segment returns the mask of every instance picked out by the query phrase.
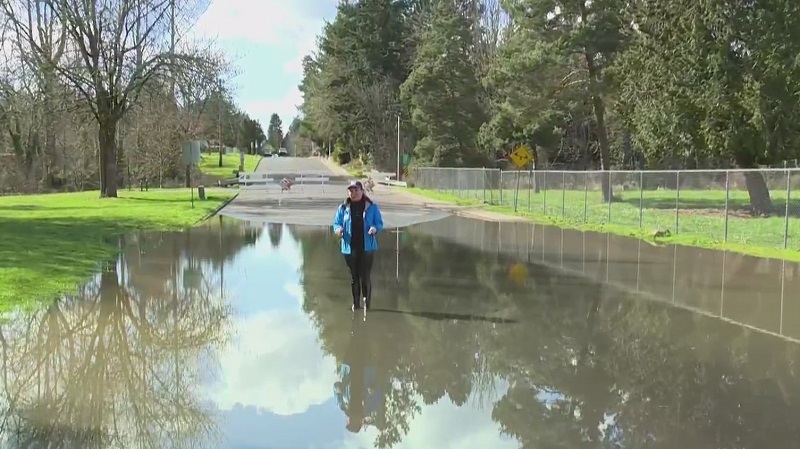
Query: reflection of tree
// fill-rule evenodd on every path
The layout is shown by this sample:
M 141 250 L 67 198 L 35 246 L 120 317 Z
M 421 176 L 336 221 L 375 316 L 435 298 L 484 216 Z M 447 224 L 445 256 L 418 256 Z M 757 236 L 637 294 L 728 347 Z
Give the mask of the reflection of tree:
M 200 228 L 188 233 L 140 234 L 119 242 L 123 251 L 118 261 L 110 262 L 96 279 L 82 287 L 78 294 L 61 300 L 34 314 L 9 321 L 0 330 L 3 358 L 4 416 L 3 429 L 12 447 L 88 448 L 95 447 L 203 447 L 209 445 L 215 429 L 210 411 L 201 403 L 196 390 L 207 367 L 200 366 L 213 350 L 225 342 L 230 311 L 221 297 L 221 267 L 224 260 L 229 258 L 248 241 L 247 234 L 221 233 L 217 230 Z
M 270 242 L 273 248 L 277 248 L 279 245 L 282 238 L 283 229 L 284 225 L 279 223 L 271 223 L 267 225 L 267 230 Z
M 512 387 L 496 406 L 493 415 L 505 432 L 521 441 L 524 447 L 611 447 L 622 442 L 629 447 L 723 447 L 789 447 L 800 433 L 792 423 L 800 416 L 800 408 L 791 403 L 800 395 L 800 387 L 790 370 L 791 365 L 800 361 L 800 353 L 796 345 L 739 327 L 637 297 L 626 298 L 622 292 L 604 288 L 584 289 L 581 297 L 565 282 L 558 287 L 537 293 L 548 319 L 515 328 L 519 333 L 500 334 L 492 344 L 496 350 L 494 368 L 511 380 Z M 520 341 L 536 341 L 535 345 L 522 347 Z
M 800 346 L 667 304 L 649 300 L 541 265 L 527 264 L 528 279 L 524 287 L 508 280 L 511 257 L 484 254 L 410 231 L 410 241 L 402 246 L 398 267 L 393 254 L 395 235 L 381 235 L 381 250 L 374 269 L 375 309 L 368 314 L 368 322 L 375 322 L 381 344 L 380 359 L 392 387 L 387 394 L 376 447 L 390 447 L 401 441 L 421 406 L 448 397 L 454 404 L 464 404 L 468 397 L 478 397 L 499 378 L 511 385 L 505 395 L 493 406 L 492 416 L 504 433 L 517 439 L 525 447 L 604 448 L 613 446 L 671 448 L 791 447 L 800 435 L 794 423 L 800 416 L 800 384 L 792 368 L 800 362 Z M 347 350 L 350 313 L 347 309 L 348 278 L 333 236 L 328 232 L 303 234 L 305 308 L 316 324 L 324 349 L 341 361 Z M 587 259 L 570 262 L 605 279 L 608 259 L 622 259 L 604 247 L 587 253 Z M 660 269 L 654 264 L 640 267 L 615 263 L 614 267 L 624 266 L 627 272 L 610 273 L 610 277 L 631 278 L 631 270 Z M 486 323 L 492 317 L 513 317 L 518 323 Z M 708 276 L 698 275 L 692 283 L 711 282 Z
M 375 425 L 380 430 L 375 446 L 383 448 L 394 446 L 402 440 L 413 417 L 420 412 L 421 402 L 432 404 L 446 396 L 456 404 L 463 405 L 475 390 L 488 388 L 493 378 L 479 349 L 481 333 L 492 332 L 492 326 L 481 320 L 486 315 L 495 315 L 498 309 L 508 306 L 507 299 L 498 300 L 498 295 L 503 296 L 518 288 L 508 284 L 500 273 L 503 268 L 497 261 L 490 260 L 476 264 L 477 252 L 471 249 L 464 254 L 452 254 L 453 247 L 430 237 L 415 237 L 401 247 L 401 255 L 398 267 L 393 252 L 397 236 L 388 233 L 381 235 L 381 248 L 373 272 L 375 299 L 374 310 L 369 312 L 367 322 L 375 326 L 377 339 L 380 345 L 380 365 L 388 389 L 382 415 L 377 417 Z M 349 280 L 334 237 L 330 233 L 320 232 L 301 235 L 304 258 L 304 284 L 306 292 L 304 307 L 318 327 L 323 347 L 341 362 L 347 353 L 349 341 L 346 333 L 352 313 L 348 311 L 346 298 Z M 476 286 L 475 278 L 491 280 L 484 285 Z
M 172 273 L 172 280 L 180 280 L 174 272 L 179 269 L 176 264 L 183 260 L 195 261 L 201 264 L 209 264 L 214 266 L 202 268 L 215 272 L 221 279 L 224 275 L 224 264 L 231 261 L 244 247 L 254 245 L 261 232 L 261 228 L 246 226 L 238 222 L 231 222 L 220 216 L 201 227 L 191 228 L 182 233 L 170 232 L 157 232 L 139 233 L 125 239 L 123 249 L 129 281 L 134 283 L 135 290 L 141 298 L 151 298 L 157 300 L 170 297 L 170 283 L 164 281 L 164 273 Z M 188 268 L 189 273 L 195 271 L 195 264 Z

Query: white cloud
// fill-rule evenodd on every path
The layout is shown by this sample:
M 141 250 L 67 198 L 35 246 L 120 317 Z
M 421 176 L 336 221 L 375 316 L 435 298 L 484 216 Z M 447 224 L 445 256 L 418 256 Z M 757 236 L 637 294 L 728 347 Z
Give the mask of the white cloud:
M 277 100 L 250 100 L 245 98 L 240 101 L 240 105 L 250 116 L 262 119 L 262 125 L 266 126 L 272 113 L 278 113 L 283 123 L 283 130 L 287 130 L 292 118 L 297 115 L 297 107 L 301 105 L 303 100 L 299 89 L 294 87 L 282 97 Z
M 316 49 L 316 37 L 321 33 L 326 17 L 335 11 L 335 0 L 297 0 L 293 1 L 279 0 L 215 0 L 199 20 L 191 33 L 205 39 L 211 38 L 221 42 L 235 62 L 247 61 L 247 67 L 263 66 L 265 74 L 265 85 L 258 90 L 270 93 L 253 95 L 251 85 L 246 89 L 251 93 L 239 95 L 237 99 L 240 106 L 251 116 L 261 121 L 264 126 L 272 113 L 278 113 L 284 123 L 284 130 L 297 114 L 297 107 L 303 102 L 298 87 L 302 79 L 302 58 Z M 281 80 L 279 88 L 268 85 L 276 79 Z M 287 89 L 283 92 L 276 92 L 275 89 Z
M 306 34 L 319 32 L 320 21 L 307 16 L 303 12 L 296 4 L 282 0 L 215 0 L 196 24 L 195 32 L 208 37 L 216 37 L 223 40 L 244 40 L 254 43 L 272 45 L 280 45 L 289 44 L 303 38 Z
M 302 77 L 303 73 L 303 58 L 306 56 L 311 54 L 317 50 L 317 33 L 312 33 L 307 35 L 304 40 L 298 42 L 297 46 L 296 46 L 299 57 L 292 59 L 285 64 L 284 63 L 283 69 L 284 73 L 299 76 L 297 77 Z

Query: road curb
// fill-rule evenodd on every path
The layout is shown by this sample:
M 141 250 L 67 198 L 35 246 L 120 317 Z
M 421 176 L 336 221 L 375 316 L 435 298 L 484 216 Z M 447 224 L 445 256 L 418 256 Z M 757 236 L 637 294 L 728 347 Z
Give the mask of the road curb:
M 212 218 L 218 214 L 218 213 L 235 199 L 236 199 L 241 192 L 242 191 L 238 191 L 231 197 L 223 202 L 216 208 L 205 216 L 196 222 L 195 225 L 202 223 Z
M 258 169 L 261 163 L 265 158 L 264 156 L 261 156 L 257 162 L 254 168 L 253 172 L 256 172 Z

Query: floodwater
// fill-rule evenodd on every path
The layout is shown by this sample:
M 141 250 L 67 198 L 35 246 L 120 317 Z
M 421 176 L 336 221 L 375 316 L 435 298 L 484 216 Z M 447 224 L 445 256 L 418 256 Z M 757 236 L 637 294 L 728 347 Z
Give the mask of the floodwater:
M 280 225 L 250 226 L 223 220 L 183 233 L 143 233 L 120 240 L 122 254 L 77 293 L 35 313 L 10 316 L 0 327 L 3 446 L 69 448 L 441 448 L 795 448 L 800 437 L 800 381 L 796 373 L 800 355 L 800 268 L 794 264 L 686 248 L 656 247 L 633 240 L 524 224 L 486 223 L 460 218 L 448 218 L 380 236 L 381 250 L 374 269 L 374 308 L 365 315 L 349 311 L 347 272 L 329 228 Z

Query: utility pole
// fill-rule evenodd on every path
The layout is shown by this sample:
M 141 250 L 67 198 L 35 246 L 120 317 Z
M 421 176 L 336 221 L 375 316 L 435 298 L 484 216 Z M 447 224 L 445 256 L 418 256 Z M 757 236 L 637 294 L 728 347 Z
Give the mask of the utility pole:
M 402 174 L 401 169 L 401 160 L 400 137 L 400 113 L 397 116 L 397 175 L 396 179 L 400 182 Z

